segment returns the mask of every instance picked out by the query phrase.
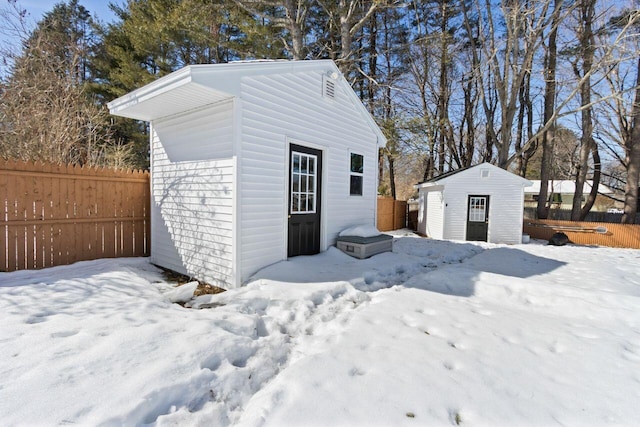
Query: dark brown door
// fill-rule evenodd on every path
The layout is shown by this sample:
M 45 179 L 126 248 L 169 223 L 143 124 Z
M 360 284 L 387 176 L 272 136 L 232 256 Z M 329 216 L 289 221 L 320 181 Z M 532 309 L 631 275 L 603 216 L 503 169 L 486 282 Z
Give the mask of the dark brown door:
M 322 151 L 291 144 L 290 149 L 289 179 L 288 240 L 288 257 L 316 254 L 320 252 L 320 222 L 322 162 Z
M 488 234 L 489 196 L 487 195 L 470 195 L 468 199 L 468 207 L 466 240 L 471 241 L 487 241 Z

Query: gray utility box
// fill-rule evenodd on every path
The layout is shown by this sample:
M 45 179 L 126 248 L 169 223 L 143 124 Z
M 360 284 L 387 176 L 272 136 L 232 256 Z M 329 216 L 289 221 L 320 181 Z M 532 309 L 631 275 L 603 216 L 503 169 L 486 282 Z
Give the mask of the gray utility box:
M 337 238 L 336 246 L 345 253 L 356 258 L 363 259 L 383 252 L 392 251 L 393 236 L 384 234 L 370 237 L 348 236 L 342 236 Z

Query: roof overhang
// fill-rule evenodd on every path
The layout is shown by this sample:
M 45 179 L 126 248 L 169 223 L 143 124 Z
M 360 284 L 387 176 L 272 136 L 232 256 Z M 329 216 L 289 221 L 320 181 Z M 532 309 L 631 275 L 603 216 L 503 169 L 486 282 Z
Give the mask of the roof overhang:
M 143 121 L 151 121 L 220 102 L 227 99 L 234 98 L 232 94 L 220 91 L 198 82 L 197 74 L 194 75 L 192 67 L 186 67 L 181 70 L 159 79 L 147 85 L 117 99 L 107 104 L 111 114 Z
M 418 189 L 422 189 L 426 191 L 440 191 L 444 189 L 444 185 L 436 183 L 437 182 L 425 182 L 423 183 L 416 184 L 415 183 L 414 188 Z
M 206 64 L 190 65 L 163 77 L 107 104 L 110 114 L 140 120 L 151 121 L 218 103 L 240 95 L 241 78 L 247 76 L 306 71 L 305 70 L 336 75 L 338 83 L 342 85 L 356 113 L 360 114 L 375 135 L 378 147 L 385 147 L 387 140 L 372 116 L 332 60 L 291 61 L 287 60 L 241 61 L 223 64 Z

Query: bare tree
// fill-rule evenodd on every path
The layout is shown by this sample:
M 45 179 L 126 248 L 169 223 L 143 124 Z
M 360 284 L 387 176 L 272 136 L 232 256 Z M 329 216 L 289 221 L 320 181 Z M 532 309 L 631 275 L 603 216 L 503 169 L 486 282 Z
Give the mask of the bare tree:
M 580 0 L 577 10 L 579 15 L 577 28 L 579 44 L 579 54 L 577 59 L 573 64 L 574 74 L 579 78 L 579 90 L 581 106 L 581 128 L 582 132 L 579 162 L 576 168 L 575 190 L 571 215 L 571 220 L 576 221 L 584 220 L 595 201 L 597 193 L 600 175 L 600 165 L 598 149 L 593 137 L 592 105 L 591 96 L 592 92 L 591 81 L 591 71 L 594 65 L 595 43 L 595 37 L 593 29 L 596 0 Z M 582 203 L 584 185 L 586 181 L 589 163 L 589 158 L 592 153 L 594 164 L 594 173 L 593 182 L 589 196 L 583 208 Z M 579 68 L 578 61 L 583 62 Z
M 129 155 L 131 150 L 127 147 L 119 147 L 115 144 L 107 111 L 92 100 L 85 91 L 83 62 L 85 58 L 84 46 L 78 44 L 72 31 L 62 32 L 52 30 L 48 25 L 59 25 L 58 18 L 65 11 L 55 9 L 30 35 L 23 36 L 24 46 L 22 52 L 13 62 L 10 72 L 0 91 L 0 155 L 5 158 L 91 165 L 110 165 L 114 159 L 121 165 L 130 161 Z M 69 6 L 62 4 L 55 7 L 82 7 L 72 2 Z
M 613 32 L 617 32 L 616 41 L 621 39 L 625 42 L 617 42 L 609 49 L 605 43 L 610 43 L 611 33 L 601 32 L 600 50 L 605 51 L 599 55 L 607 58 L 610 49 L 614 50 L 616 61 L 610 61 L 608 65 L 610 70 L 604 77 L 608 83 L 607 90 L 608 96 L 601 96 L 602 102 L 596 105 L 600 111 L 597 129 L 602 144 L 619 163 L 627 174 L 624 183 L 624 206 L 623 223 L 634 223 L 638 209 L 638 191 L 640 172 L 640 40 L 637 35 L 629 31 L 630 28 L 639 29 L 640 10 L 627 10 L 610 20 L 609 26 Z
M 630 134 L 625 147 L 625 161 L 627 165 L 627 180 L 625 188 L 625 195 L 624 214 L 620 222 L 630 224 L 635 223 L 636 214 L 638 210 L 638 188 L 640 184 L 640 57 L 638 60 L 637 70 L 635 98 L 631 113 L 631 125 Z
M 489 142 L 495 145 L 497 152 L 497 164 L 504 169 L 508 166 L 512 149 L 512 140 L 514 121 L 518 109 L 519 93 L 527 75 L 531 71 L 535 55 L 540 45 L 543 33 L 551 23 L 547 14 L 551 4 L 551 0 L 525 2 L 506 0 L 500 2 L 500 16 L 494 16 L 494 9 L 490 0 L 486 0 L 482 5 L 476 0 L 475 5 L 475 13 L 481 26 L 478 40 L 472 39 L 475 66 L 481 88 L 482 103 L 485 115 L 489 124 L 487 137 Z M 472 12 L 465 6 L 463 10 L 467 31 L 471 33 Z M 495 95 L 499 111 L 492 108 L 491 97 Z M 502 18 L 504 27 L 501 31 L 497 25 Z M 498 113 L 500 121 L 496 124 L 493 120 Z
M 289 35 L 290 41 L 283 37 L 281 41 L 286 49 L 294 60 L 301 60 L 306 58 L 308 51 L 306 44 L 306 38 L 308 34 L 307 20 L 314 2 L 303 0 L 233 0 L 233 2 L 251 14 L 260 18 L 268 20 L 272 26 L 286 29 Z
M 554 3 L 554 9 L 551 29 L 549 36 L 545 59 L 545 86 L 544 109 L 544 123 L 549 123 L 547 129 L 542 136 L 542 160 L 540 176 L 540 189 L 536 212 L 539 219 L 547 219 L 550 205 L 548 202 L 548 183 L 550 179 L 551 165 L 551 156 L 553 152 L 556 124 L 552 121 L 555 109 L 556 85 L 557 47 L 557 36 L 558 28 L 563 1 L 557 0 Z

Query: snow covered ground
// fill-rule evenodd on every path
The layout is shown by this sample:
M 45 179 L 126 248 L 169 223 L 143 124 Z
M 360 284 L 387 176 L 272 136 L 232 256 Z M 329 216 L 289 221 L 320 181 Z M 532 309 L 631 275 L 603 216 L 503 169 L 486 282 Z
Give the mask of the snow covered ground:
M 636 425 L 640 419 L 640 251 L 570 246 L 553 247 L 535 243 L 514 246 L 438 241 L 398 235 L 393 252 L 358 261 L 333 248 L 318 256 L 297 258 L 262 269 L 248 286 L 221 294 L 197 297 L 188 309 L 170 302 L 172 285 L 145 259 L 98 260 L 38 271 L 0 273 L 0 417 L 2 425 L 216 425 L 267 426 L 568 425 Z

